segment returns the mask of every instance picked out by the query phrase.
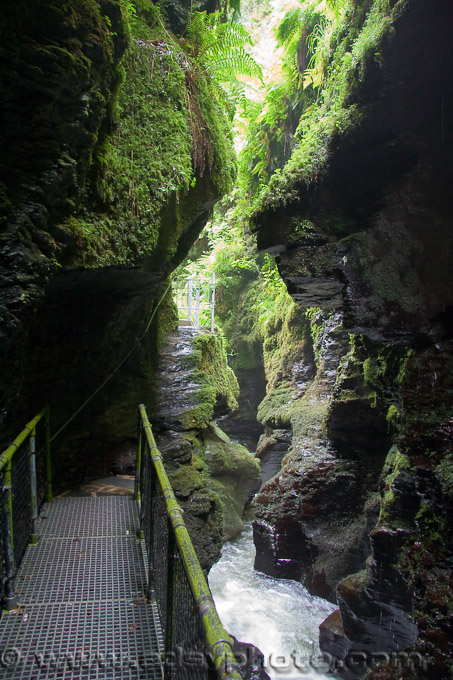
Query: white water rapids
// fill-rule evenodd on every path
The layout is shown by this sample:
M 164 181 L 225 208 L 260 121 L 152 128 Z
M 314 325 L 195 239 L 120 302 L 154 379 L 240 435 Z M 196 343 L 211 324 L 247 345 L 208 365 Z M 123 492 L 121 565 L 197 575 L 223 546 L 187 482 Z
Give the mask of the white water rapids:
M 254 570 L 253 566 L 255 553 L 251 524 L 248 524 L 238 537 L 226 543 L 222 551 L 222 557 L 212 568 L 209 575 L 209 582 L 220 618 L 227 631 L 241 641 L 253 644 L 263 652 L 266 671 L 271 678 L 277 679 L 298 678 L 305 680 L 323 680 L 326 667 L 319 656 L 318 637 L 318 626 L 336 607 L 328 601 L 312 596 L 299 582 L 272 578 Z

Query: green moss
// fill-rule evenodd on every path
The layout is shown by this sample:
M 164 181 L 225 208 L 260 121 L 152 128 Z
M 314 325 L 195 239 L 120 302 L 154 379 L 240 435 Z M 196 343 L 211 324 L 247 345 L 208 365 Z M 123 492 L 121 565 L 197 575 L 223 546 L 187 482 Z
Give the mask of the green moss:
M 383 467 L 382 476 L 384 482 L 384 486 L 381 495 L 381 506 L 377 526 L 387 526 L 391 528 L 401 528 L 406 522 L 399 506 L 399 499 L 395 494 L 393 485 L 401 472 L 410 468 L 409 460 L 394 444 L 389 452 Z
M 194 407 L 184 413 L 181 417 L 181 421 L 186 430 L 194 427 L 205 429 L 213 419 L 215 408 L 219 401 L 226 409 L 233 410 L 238 407 L 237 398 L 240 392 L 236 377 L 228 365 L 223 340 L 214 334 L 201 334 L 192 339 L 193 352 L 186 358 L 193 369 L 192 380 L 199 386 L 194 397 Z
M 435 473 L 437 477 L 440 481 L 442 485 L 444 494 L 451 500 L 453 500 L 453 455 L 449 455 L 443 459 L 441 463 L 435 468 Z
M 119 10 L 103 16 L 102 36 L 112 60 L 111 90 L 105 93 L 99 86 L 91 92 L 86 107 L 104 108 L 105 114 L 101 128 L 92 133 L 91 144 L 90 171 L 93 193 L 84 198 L 83 209 L 73 200 L 70 221 L 61 226 L 75 233 L 75 241 L 71 264 L 98 265 L 131 263 L 155 253 L 153 266 L 160 267 L 170 260 L 175 267 L 196 238 L 207 216 L 207 211 L 200 211 L 200 207 L 213 202 L 232 187 L 236 169 L 230 124 L 211 82 L 206 74 L 200 76 L 195 84 L 189 82 L 187 76 L 191 58 L 183 53 L 181 44 L 166 31 L 158 7 L 140 0 L 135 6 L 137 11 L 126 11 L 125 18 L 130 35 L 129 44 L 119 68 L 114 61 L 114 42 L 117 38 Z M 74 69 L 82 69 L 85 75 L 78 73 L 73 78 L 88 79 L 93 66 L 81 49 L 49 46 L 45 59 L 57 62 L 68 74 Z M 203 142 L 209 150 L 209 158 L 203 168 L 197 168 L 195 161 L 200 136 L 194 137 L 194 119 L 202 132 Z
M 345 14 L 344 23 L 338 25 L 329 48 L 332 57 L 327 68 L 327 81 L 319 102 L 308 110 L 302 117 L 297 130 L 298 144 L 282 171 L 274 174 L 269 183 L 262 191 L 255 203 L 255 220 L 259 220 L 262 212 L 277 210 L 298 199 L 300 187 L 317 181 L 327 168 L 331 150 L 339 138 L 349 133 L 360 123 L 362 115 L 352 101 L 359 96 L 370 64 L 379 64 L 386 41 L 391 37 L 394 22 L 398 19 L 407 4 L 407 0 L 399 0 L 392 9 L 388 0 L 374 0 L 366 15 L 363 6 Z M 334 229 L 341 228 L 345 225 L 336 225 Z
M 215 391 L 216 397 L 221 398 L 229 409 L 237 408 L 237 398 L 239 394 L 239 388 L 236 377 L 228 365 L 224 344 L 222 338 L 212 334 L 200 334 L 192 340 L 192 345 L 195 349 L 194 356 L 197 368 L 200 377 L 208 382 L 208 387 L 212 387 Z
M 368 357 L 363 364 L 363 376 L 366 384 L 379 388 L 382 387 L 382 380 L 385 375 L 387 368 L 385 357 L 379 355 L 376 357 Z
M 209 142 L 210 156 L 207 160 L 207 167 L 215 184 L 218 188 L 219 196 L 228 193 L 233 187 L 237 172 L 236 157 L 230 124 L 219 104 L 216 94 L 213 90 L 213 85 L 205 79 L 199 77 L 194 85 L 196 99 L 201 111 L 202 117 L 200 124 L 206 126 L 206 130 L 209 131 Z
M 224 535 L 226 539 L 231 538 L 242 528 L 242 517 L 245 505 L 251 496 L 258 489 L 261 476 L 261 470 L 259 462 L 247 449 L 239 444 L 212 439 L 212 432 L 205 439 L 205 457 L 208 465 L 213 487 L 219 494 L 223 501 L 225 514 L 224 525 Z
M 397 407 L 393 404 L 388 408 L 388 410 L 386 415 L 386 419 L 390 426 L 398 422 L 400 417 L 400 413 Z
M 438 508 L 428 501 L 422 499 L 419 510 L 415 517 L 416 532 L 412 539 L 416 541 L 419 538 L 423 542 L 424 552 L 440 555 L 444 553 L 445 549 L 449 544 L 449 539 L 451 535 L 451 524 L 447 515 L 443 512 L 439 512 Z M 417 576 L 416 572 L 411 575 L 416 577 Z M 450 602 L 451 600 L 451 590 L 450 592 Z M 403 562 L 405 561 L 403 556 Z M 427 561 L 430 567 L 429 561 Z
M 98 183 L 98 190 L 106 208 L 115 215 L 115 229 L 110 233 L 111 249 L 118 261 L 128 261 L 131 257 L 142 256 L 156 248 L 159 239 L 160 211 L 171 194 L 188 191 L 193 178 L 191 137 L 189 127 L 184 73 L 177 61 L 177 51 L 172 44 L 152 42 L 134 38 L 123 62 L 125 75 L 118 102 L 117 116 L 118 124 L 117 131 L 104 150 L 104 156 L 97 159 L 102 168 Z M 99 229 L 100 221 L 95 221 L 93 225 Z M 106 235 L 98 231 L 99 238 Z
M 181 465 L 177 470 L 168 470 L 168 475 L 173 489 L 178 498 L 179 497 L 187 498 L 195 491 L 204 487 L 205 483 L 202 475 L 193 465 Z

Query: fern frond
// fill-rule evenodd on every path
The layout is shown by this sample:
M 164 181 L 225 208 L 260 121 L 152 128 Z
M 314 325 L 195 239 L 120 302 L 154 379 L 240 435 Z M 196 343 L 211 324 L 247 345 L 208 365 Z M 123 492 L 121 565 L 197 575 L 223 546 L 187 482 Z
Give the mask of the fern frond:
M 248 32 L 241 24 L 235 23 L 219 23 L 216 28 L 216 37 L 223 45 L 231 47 L 240 47 L 246 44 L 253 45 L 253 40 Z
M 300 38 L 301 33 L 303 26 L 304 10 L 300 7 L 294 7 L 286 13 L 282 21 L 275 30 L 275 34 L 278 46 L 288 46 L 296 36 Z
M 203 36 L 205 29 L 206 15 L 206 11 L 202 12 L 193 12 L 190 17 L 189 21 L 187 25 L 186 32 L 188 41 L 193 44 L 200 41 L 200 36 Z
M 261 68 L 253 58 L 242 48 L 240 48 L 222 55 L 222 58 L 212 62 L 207 65 L 207 69 L 208 73 L 217 79 L 224 82 L 239 74 L 252 78 L 256 78 L 262 81 L 262 72 Z

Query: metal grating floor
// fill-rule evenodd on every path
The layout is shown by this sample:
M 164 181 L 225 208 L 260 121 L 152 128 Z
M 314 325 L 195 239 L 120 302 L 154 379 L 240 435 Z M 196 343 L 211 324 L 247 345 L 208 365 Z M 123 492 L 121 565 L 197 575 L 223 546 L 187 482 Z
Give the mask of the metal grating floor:
M 41 541 L 35 546 L 29 546 L 16 578 L 19 607 L 11 613 L 5 613 L 0 621 L 0 678 L 19 680 L 73 679 L 82 680 L 102 680 L 131 679 L 162 680 L 160 657 L 163 643 L 156 603 L 147 603 L 143 595 L 146 583 L 146 574 L 142 543 L 136 540 L 135 533 L 138 522 L 136 502 L 125 496 L 99 496 L 95 497 L 61 498 L 43 508 L 40 519 Z

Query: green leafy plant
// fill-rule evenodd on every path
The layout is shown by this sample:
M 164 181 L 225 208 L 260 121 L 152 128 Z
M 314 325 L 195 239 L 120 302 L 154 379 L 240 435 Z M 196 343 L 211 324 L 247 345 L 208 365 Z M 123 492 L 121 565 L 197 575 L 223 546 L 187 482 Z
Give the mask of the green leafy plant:
M 204 12 L 193 12 L 187 28 L 188 49 L 192 60 L 189 70 L 191 78 L 195 79 L 204 73 L 208 73 L 210 77 L 221 83 L 226 83 L 231 80 L 236 81 L 238 75 L 245 76 L 262 80 L 262 72 L 260 66 L 246 50 L 244 46 L 252 44 L 252 39 L 243 26 L 237 23 L 225 22 L 219 12 L 208 14 Z
M 239 24 L 225 21 L 220 13 L 193 12 L 187 27 L 185 48 L 187 56 L 184 62 L 184 66 L 189 95 L 188 106 L 191 131 L 193 142 L 193 159 L 194 169 L 202 176 L 206 166 L 212 170 L 212 150 L 211 141 L 207 133 L 207 127 L 199 102 L 204 98 L 207 107 L 211 101 L 217 103 L 232 116 L 239 101 L 245 102 L 245 94 L 243 86 L 237 77 L 241 76 L 262 79 L 261 68 L 245 49 L 246 44 L 251 44 L 250 34 Z

